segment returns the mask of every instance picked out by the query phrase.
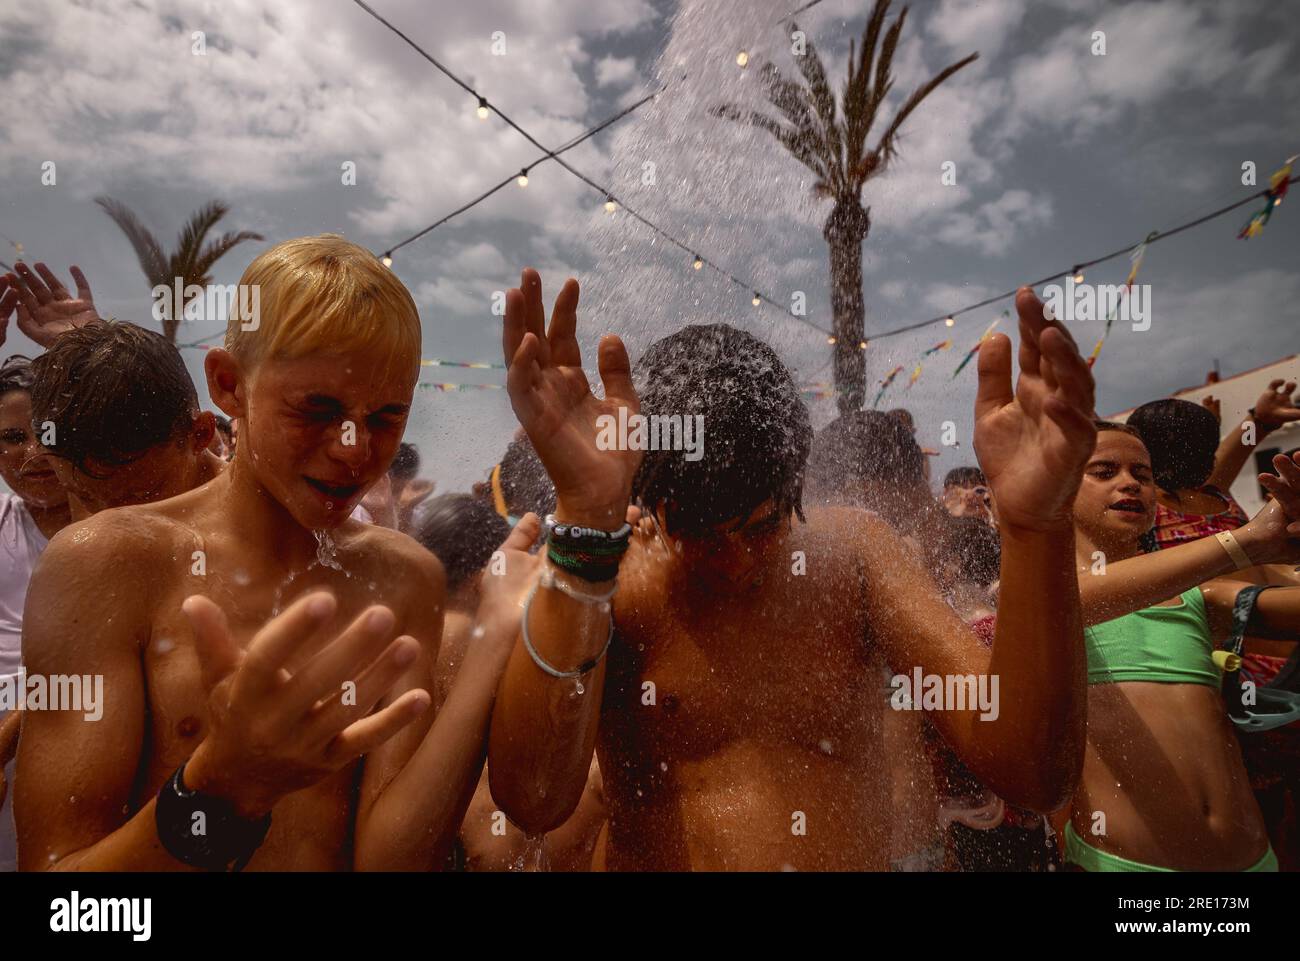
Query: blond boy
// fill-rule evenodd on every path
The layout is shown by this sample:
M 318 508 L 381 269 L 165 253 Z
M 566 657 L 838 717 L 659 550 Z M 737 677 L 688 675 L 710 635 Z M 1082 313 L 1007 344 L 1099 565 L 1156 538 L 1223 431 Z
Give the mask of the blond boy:
M 442 863 L 479 776 L 491 694 L 507 652 L 493 640 L 507 632 L 489 622 L 434 723 L 429 694 L 443 618 L 444 577 L 438 560 L 405 536 L 348 519 L 363 495 L 388 469 L 405 427 L 419 368 L 420 326 L 415 305 L 402 284 L 368 252 L 334 235 L 289 240 L 261 254 L 240 281 L 257 292 L 229 320 L 224 349 L 210 350 L 204 366 L 213 403 L 242 426 L 231 467 L 202 487 L 161 502 L 107 511 L 66 529 L 51 543 L 33 576 L 25 610 L 24 660 L 29 675 L 103 675 L 104 705 L 98 722 L 71 711 L 29 711 L 18 754 L 15 802 L 22 870 L 282 870 L 429 869 Z

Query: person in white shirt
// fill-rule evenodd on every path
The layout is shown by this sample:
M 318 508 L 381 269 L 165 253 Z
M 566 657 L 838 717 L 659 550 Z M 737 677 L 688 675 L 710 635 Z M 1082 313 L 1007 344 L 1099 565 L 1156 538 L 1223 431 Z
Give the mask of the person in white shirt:
M 23 607 L 29 579 L 38 558 L 52 536 L 70 521 L 67 493 L 59 483 L 49 456 L 32 427 L 31 396 L 33 376 L 29 359 L 16 354 L 0 365 L 0 476 L 9 490 L 0 492 L 0 683 L 21 670 L 21 642 Z M 16 863 L 12 814 L 4 798 L 6 781 L 12 777 L 13 742 L 17 742 L 16 716 L 12 718 L 0 707 L 0 763 L 4 773 L 0 775 L 0 871 L 14 871 Z

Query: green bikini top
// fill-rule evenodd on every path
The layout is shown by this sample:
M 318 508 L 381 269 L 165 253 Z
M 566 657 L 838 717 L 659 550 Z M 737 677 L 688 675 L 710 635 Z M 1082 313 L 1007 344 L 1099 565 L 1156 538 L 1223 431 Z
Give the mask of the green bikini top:
M 1135 681 L 1200 684 L 1220 688 L 1222 674 L 1212 658 L 1212 645 L 1203 596 L 1198 586 L 1183 593 L 1177 606 L 1147 608 L 1085 629 L 1089 684 Z

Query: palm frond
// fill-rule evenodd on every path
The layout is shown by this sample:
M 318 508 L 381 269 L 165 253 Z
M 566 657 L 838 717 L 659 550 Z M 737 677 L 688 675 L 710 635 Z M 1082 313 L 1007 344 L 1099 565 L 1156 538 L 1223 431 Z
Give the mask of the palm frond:
M 908 117 L 926 97 L 951 76 L 979 58 L 978 53 L 974 53 L 947 67 L 925 84 L 912 93 L 903 104 L 878 142 L 873 154 L 881 159 L 875 173 L 882 173 L 887 163 L 897 155 L 896 138 L 901 127 Z
M 745 111 L 732 104 L 722 104 L 710 110 L 715 116 L 763 129 L 775 138 L 797 159 L 817 175 L 820 180 L 831 182 L 832 176 L 818 152 L 818 139 L 811 131 L 794 129 L 783 126 L 779 121 L 754 111 Z
M 790 122 L 802 134 L 806 134 L 808 142 L 814 149 L 834 180 L 842 180 L 843 169 L 838 142 L 838 135 L 832 122 L 833 138 L 828 137 L 813 115 L 808 89 L 784 77 L 778 68 L 769 62 L 763 65 L 761 75 L 768 89 L 768 99 Z
M 215 263 L 231 249 L 238 244 L 245 241 L 264 241 L 263 235 L 250 231 L 240 231 L 225 233 L 219 238 L 209 243 L 194 262 L 194 270 L 206 277 L 209 271 Z M 200 281 L 204 283 L 209 281 Z
M 853 44 L 850 49 L 849 72 L 843 92 L 844 132 L 844 141 L 846 148 L 846 165 L 851 168 L 857 166 L 861 159 L 866 138 L 874 119 L 874 113 L 869 109 L 871 89 L 870 81 L 878 41 L 890 4 L 890 0 L 878 0 L 864 29 L 861 48 L 855 62 Z
M 192 215 L 183 228 L 178 238 L 177 246 L 173 254 L 171 265 L 176 276 L 186 277 L 190 275 L 193 265 L 199 257 L 206 235 L 227 212 L 229 208 L 220 201 L 212 201 Z
M 809 98 L 814 107 L 821 124 L 820 139 L 826 144 L 826 151 L 834 168 L 842 168 L 842 150 L 837 118 L 835 98 L 828 82 L 824 66 L 814 44 L 808 40 L 804 55 L 796 58 L 798 67 L 808 86 Z M 797 24 L 791 24 L 794 30 L 798 30 Z
M 135 251 L 141 267 L 151 287 L 171 284 L 168 269 L 168 263 L 156 238 L 126 205 L 110 197 L 100 196 L 94 200 L 114 221 L 126 236 Z

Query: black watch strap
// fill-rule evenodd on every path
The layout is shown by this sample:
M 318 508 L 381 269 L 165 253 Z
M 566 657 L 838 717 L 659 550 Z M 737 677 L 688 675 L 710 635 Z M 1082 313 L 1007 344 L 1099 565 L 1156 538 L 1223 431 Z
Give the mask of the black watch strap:
M 241 871 L 265 839 L 271 824 L 271 813 L 256 821 L 242 817 L 228 800 L 185 788 L 183 776 L 185 768 L 183 763 L 161 788 L 156 800 L 155 815 L 158 837 L 168 853 L 185 864 L 211 871 Z

